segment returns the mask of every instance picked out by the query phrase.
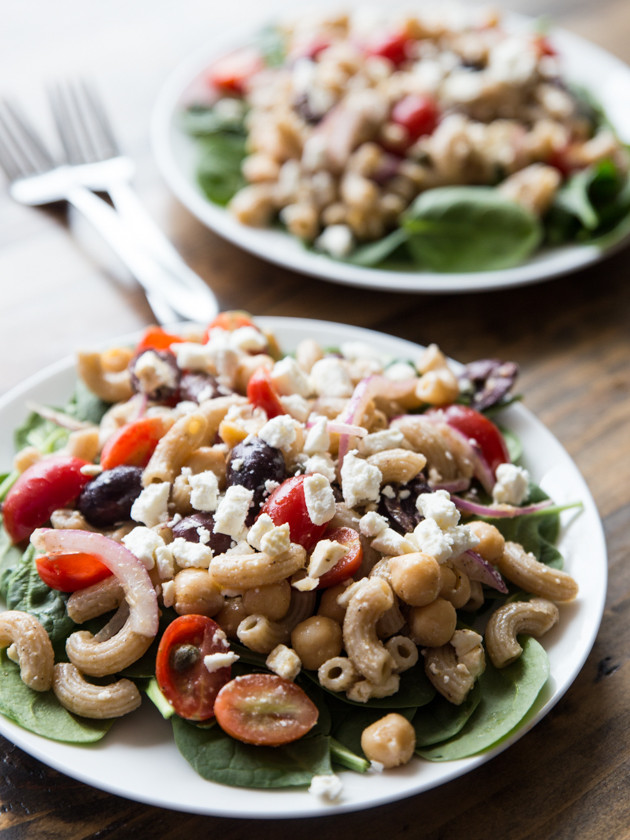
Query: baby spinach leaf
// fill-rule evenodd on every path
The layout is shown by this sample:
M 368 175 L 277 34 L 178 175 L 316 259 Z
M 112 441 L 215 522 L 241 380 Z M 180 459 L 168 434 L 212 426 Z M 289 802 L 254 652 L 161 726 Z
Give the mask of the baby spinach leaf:
M 0 515 L 0 598 L 6 601 L 6 591 L 8 579 L 22 560 L 22 551 L 12 543 L 10 538 L 5 528 L 4 529 L 1 513 Z
M 241 165 L 246 153 L 246 139 L 238 134 L 219 133 L 200 138 L 200 159 L 197 172 L 198 181 L 206 196 L 215 203 L 224 207 L 238 191 L 247 184 L 241 170 Z
M 407 230 L 401 227 L 394 230 L 384 237 L 376 241 L 359 246 L 347 257 L 347 261 L 353 264 L 366 267 L 373 267 L 383 263 L 388 258 L 395 254 L 407 241 L 409 234 Z
M 110 408 L 110 404 L 101 399 L 88 388 L 82 380 L 78 380 L 76 384 L 74 394 L 65 410 L 70 415 L 82 421 L 98 425 L 106 412 Z
M 454 186 L 432 189 L 420 194 L 402 217 L 402 225 L 409 235 L 407 246 L 418 265 L 440 272 L 465 272 L 502 269 L 518 264 L 528 257 L 540 243 L 542 236 L 541 224 L 533 214 L 490 187 Z
M 458 734 L 467 722 L 479 704 L 481 697 L 481 691 L 477 682 L 464 701 L 459 707 L 447 701 L 443 696 L 438 694 L 431 703 L 417 711 L 412 721 L 416 734 L 416 747 L 423 747 L 433 745 L 449 739 Z
M 286 37 L 280 28 L 274 25 L 270 25 L 262 28 L 257 35 L 256 42 L 265 63 L 269 67 L 279 67 L 285 62 L 287 50 Z
M 301 787 L 308 785 L 315 775 L 332 773 L 329 738 L 324 736 L 316 736 L 278 747 L 268 747 L 245 744 L 229 737 L 218 725 L 207 728 L 199 728 L 174 715 L 172 722 L 175 741 L 182 755 L 204 779 L 238 787 L 267 788 Z
M 185 132 L 193 136 L 202 137 L 219 133 L 232 133 L 245 136 L 244 117 L 247 108 L 242 100 L 224 98 L 220 107 L 197 105 L 192 106 L 180 114 L 180 124 Z
M 31 689 L 22 681 L 18 665 L 7 658 L 3 650 L 0 654 L 0 712 L 25 729 L 53 740 L 79 744 L 93 743 L 102 739 L 111 726 L 112 721 L 97 721 L 76 717 L 67 711 L 59 702 L 52 691 L 38 692 Z
M 68 441 L 69 430 L 61 427 L 49 420 L 45 419 L 33 411 L 20 427 L 16 429 L 14 438 L 17 451 L 31 445 L 44 454 L 50 453 L 62 447 Z
M 503 669 L 496 669 L 488 662 L 485 673 L 479 678 L 481 699 L 476 709 L 465 725 L 455 737 L 436 746 L 415 750 L 419 755 L 431 761 L 443 761 L 464 758 L 481 752 L 496 744 L 510 733 L 525 717 L 535 702 L 549 675 L 549 662 L 544 648 L 533 638 L 522 639 L 523 653 L 517 661 Z
M 361 736 L 364 729 L 388 714 L 388 710 L 369 708 L 359 709 L 334 700 L 331 709 L 333 724 L 332 733 L 333 737 L 351 751 L 361 756 L 363 752 L 361 746 Z M 397 708 L 395 712 L 411 720 L 416 710 L 415 708 Z
M 68 635 L 75 629 L 76 625 L 68 615 L 66 610 L 67 594 L 51 589 L 42 581 L 37 572 L 34 560 L 36 553 L 33 547 L 29 546 L 18 565 L 7 578 L 5 600 L 8 609 L 21 610 L 34 615 L 48 633 L 58 658 L 65 659 L 65 642 Z

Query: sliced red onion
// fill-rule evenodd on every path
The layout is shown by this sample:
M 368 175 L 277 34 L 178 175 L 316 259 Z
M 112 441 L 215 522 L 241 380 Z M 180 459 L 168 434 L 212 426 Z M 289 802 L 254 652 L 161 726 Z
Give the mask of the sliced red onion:
M 450 562 L 471 579 L 479 582 L 497 590 L 502 593 L 507 593 L 508 589 L 500 573 L 487 561 L 477 553 L 471 550 L 468 550 Z
M 89 428 L 91 428 L 95 425 L 88 422 L 79 420 L 65 413 L 46 406 L 33 402 L 27 402 L 27 408 L 39 416 L 54 423 L 58 426 L 73 431 L 80 431 Z
M 396 400 L 407 394 L 414 386 L 415 380 L 411 378 L 403 380 L 393 380 L 381 375 L 372 375 L 362 380 L 357 384 L 346 408 L 338 422 L 351 426 L 359 426 L 367 405 L 371 399 L 378 395 L 387 399 Z M 341 466 L 349 448 L 350 434 L 342 434 L 339 443 L 339 465 Z
M 452 495 L 460 492 L 464 492 L 469 489 L 471 482 L 469 478 L 461 478 L 459 479 L 455 479 L 451 481 L 433 484 L 429 482 L 432 490 L 445 490 Z
M 520 516 L 534 513 L 546 509 L 554 504 L 551 499 L 544 500 L 540 502 L 521 507 L 511 505 L 503 504 L 495 506 L 491 505 L 485 505 L 455 496 L 452 496 L 452 500 L 457 507 L 464 512 L 479 516 L 494 518 L 514 518 Z
M 122 586 L 130 610 L 129 621 L 129 628 L 140 634 L 150 637 L 155 636 L 158 630 L 158 606 L 156 593 L 145 567 L 125 546 L 101 534 L 77 529 L 43 529 L 35 530 L 31 540 L 36 549 L 50 555 L 85 553 L 97 557 L 116 577 Z
M 359 437 L 365 437 L 368 433 L 365 427 L 345 423 L 338 421 L 329 421 L 327 424 L 327 430 L 332 433 L 336 433 L 340 435 L 345 435 Z

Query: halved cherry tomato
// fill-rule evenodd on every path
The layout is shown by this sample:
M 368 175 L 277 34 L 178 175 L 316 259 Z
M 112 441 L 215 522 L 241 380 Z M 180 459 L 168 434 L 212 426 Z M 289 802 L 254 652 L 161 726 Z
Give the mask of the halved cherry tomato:
M 80 469 L 89 463 L 77 457 L 65 455 L 57 455 L 44 458 L 32 465 L 22 473 L 10 490 L 2 506 L 4 525 L 13 543 L 19 543 L 28 538 L 35 529 L 45 524 L 54 510 L 68 505 L 76 499 L 85 485 L 90 481 L 90 477 L 83 474 Z
M 540 57 L 541 56 L 556 56 L 558 53 L 557 49 L 552 45 L 548 37 L 542 34 L 539 34 L 534 37 L 534 45 Z
M 94 555 L 82 553 L 54 555 L 46 555 L 36 558 L 35 563 L 39 576 L 50 588 L 64 592 L 73 592 L 100 582 L 112 574 L 111 570 L 106 566 Z
M 453 404 L 440 410 L 448 423 L 468 438 L 476 442 L 493 473 L 500 464 L 510 462 L 510 456 L 504 439 L 496 425 L 484 415 L 468 406 Z
M 273 491 L 261 508 L 261 513 L 267 513 L 276 525 L 289 524 L 291 541 L 300 544 L 308 551 L 321 537 L 326 529 L 327 525 L 316 525 L 311 519 L 307 508 L 304 491 L 304 474 L 288 478 Z
M 204 663 L 204 657 L 211 654 L 229 652 L 229 646 L 225 634 L 216 622 L 203 615 L 190 614 L 180 616 L 168 625 L 159 643 L 156 661 L 156 677 L 159 687 L 178 715 L 186 719 L 199 721 L 211 718 L 214 714 L 215 699 L 219 691 L 231 678 L 230 665 L 210 671 Z
M 368 55 L 384 57 L 388 59 L 397 67 L 409 58 L 409 48 L 413 40 L 403 32 L 386 32 L 371 40 L 367 45 L 366 50 Z
M 218 314 L 208 326 L 207 333 L 216 328 L 222 329 L 226 331 L 232 331 L 244 327 L 254 327 L 258 329 L 249 314 L 243 310 L 229 310 Z
M 316 724 L 319 714 L 318 709 L 302 689 L 294 683 L 274 674 L 254 673 L 237 677 L 226 684 L 218 693 L 214 708 L 217 722 L 225 732 L 234 738 L 245 743 L 269 746 L 278 746 L 292 742 L 302 737 Z
M 264 68 L 264 62 L 258 50 L 250 47 L 245 47 L 234 51 L 220 58 L 210 67 L 207 78 L 210 85 L 225 92 L 240 95 L 245 93 L 247 83 L 251 77 Z
M 159 441 L 164 434 L 167 428 L 162 418 L 158 416 L 145 417 L 124 425 L 108 439 L 103 447 L 100 461 L 104 470 L 108 470 L 120 465 L 146 467 Z
M 325 534 L 325 538 L 342 544 L 348 548 L 347 553 L 328 571 L 319 578 L 318 589 L 326 588 L 334 586 L 352 576 L 359 568 L 362 562 L 363 554 L 359 533 L 350 527 L 339 527 L 333 529 Z
M 247 399 L 253 406 L 261 408 L 265 411 L 269 419 L 287 413 L 283 407 L 278 395 L 272 382 L 269 371 L 265 367 L 260 367 L 254 372 L 249 381 L 247 387 Z
M 398 101 L 393 107 L 391 115 L 392 121 L 406 129 L 410 143 L 415 142 L 419 137 L 432 134 L 438 124 L 439 110 L 436 102 L 432 97 L 419 94 L 409 94 Z
M 136 348 L 136 355 L 146 350 L 151 349 L 160 351 L 169 349 L 175 343 L 180 343 L 184 341 L 183 337 L 169 333 L 160 327 L 156 326 L 152 326 L 145 331 Z

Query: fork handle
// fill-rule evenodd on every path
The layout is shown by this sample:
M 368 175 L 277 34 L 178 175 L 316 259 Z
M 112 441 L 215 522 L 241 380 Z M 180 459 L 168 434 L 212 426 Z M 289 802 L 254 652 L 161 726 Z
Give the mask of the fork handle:
M 159 310 L 154 313 L 162 322 L 172 312 L 177 320 L 211 321 L 218 312 L 218 305 L 214 295 L 201 279 L 185 266 L 195 279 L 182 282 L 180 273 L 172 264 L 158 258 L 146 248 L 145 236 L 138 235 L 134 227 L 127 224 L 109 204 L 86 188 L 76 185 L 68 189 L 66 199 L 90 221 L 130 270 L 145 291 L 153 308 L 153 303 Z

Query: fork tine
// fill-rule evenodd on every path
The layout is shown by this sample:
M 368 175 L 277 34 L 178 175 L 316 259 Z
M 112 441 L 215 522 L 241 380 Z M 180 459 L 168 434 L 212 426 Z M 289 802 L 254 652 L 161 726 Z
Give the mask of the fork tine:
M 45 171 L 52 168 L 55 164 L 53 159 L 42 143 L 37 134 L 25 117 L 15 106 L 5 100 L 1 103 L 2 107 L 0 111 L 0 124 L 3 134 L 3 148 L 9 167 L 13 173 L 10 177 L 14 178 Z
M 93 86 L 82 80 L 78 85 L 84 107 L 84 113 L 91 117 L 93 140 L 101 145 L 100 157 L 112 157 L 120 154 L 120 149 L 114 133 L 102 99 Z
M 102 104 L 95 92 L 84 82 L 57 84 L 49 93 L 49 97 L 55 123 L 63 145 L 68 161 L 73 164 L 88 163 L 116 156 L 119 152 Z
M 88 158 L 85 150 L 81 125 L 76 122 L 75 111 L 72 107 L 66 92 L 60 83 L 49 89 L 48 95 L 54 122 L 60 138 L 68 163 L 73 165 L 88 162 Z

